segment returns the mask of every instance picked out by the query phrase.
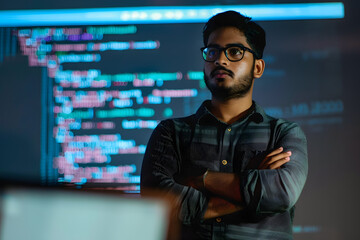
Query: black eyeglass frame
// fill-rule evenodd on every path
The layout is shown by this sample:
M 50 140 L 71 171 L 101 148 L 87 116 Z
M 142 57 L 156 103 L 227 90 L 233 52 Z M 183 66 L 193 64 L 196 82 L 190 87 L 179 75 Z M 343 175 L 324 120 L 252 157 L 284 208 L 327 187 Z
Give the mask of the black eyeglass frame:
M 258 59 L 257 54 L 251 49 L 244 46 L 240 44 L 231 44 L 225 47 L 221 47 L 213 46 L 204 47 L 200 48 L 200 49 L 202 53 L 203 59 L 207 62 L 214 62 L 216 61 L 216 57 L 214 60 L 210 61 L 205 59 L 204 56 L 204 50 L 208 48 L 214 48 L 220 51 L 219 52 L 219 53 L 224 52 L 225 55 L 228 60 L 232 62 L 237 62 L 242 60 L 245 54 L 245 51 L 247 51 L 253 54 L 256 59 Z M 244 51 L 244 53 L 240 59 L 236 60 L 231 60 L 227 55 L 227 54 L 226 50 L 232 47 L 238 47 Z M 219 54 L 218 58 L 220 56 Z

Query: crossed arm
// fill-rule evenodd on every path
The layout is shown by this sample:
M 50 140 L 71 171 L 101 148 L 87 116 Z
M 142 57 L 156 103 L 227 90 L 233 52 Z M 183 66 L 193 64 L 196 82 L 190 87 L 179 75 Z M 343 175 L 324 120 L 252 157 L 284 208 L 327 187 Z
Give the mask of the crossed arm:
M 212 218 L 236 212 L 246 207 L 262 212 L 278 212 L 291 208 L 295 203 L 302 189 L 306 179 L 307 169 L 306 139 L 301 130 L 295 125 L 286 126 L 276 143 L 284 148 L 275 149 L 265 157 L 257 169 L 246 170 L 238 174 L 214 172 L 209 171 L 205 177 L 205 188 L 210 194 L 205 194 L 200 190 L 203 186 L 203 176 L 196 176 L 187 182 L 183 183 L 174 179 L 179 170 L 178 156 L 179 152 L 175 147 L 172 126 L 169 122 L 164 122 L 154 132 L 149 142 L 144 158 L 141 176 L 141 189 L 152 188 L 158 188 L 170 191 L 178 195 L 181 204 L 180 213 L 182 221 L 188 223 L 200 218 Z M 283 149 L 289 150 L 293 152 L 287 152 Z
M 217 217 L 235 212 L 243 209 L 242 204 L 242 198 L 240 188 L 240 177 L 233 173 L 228 173 L 216 172 L 208 171 L 206 174 L 198 177 L 194 181 L 190 181 L 189 184 L 193 187 L 197 189 L 205 188 L 209 192 L 220 197 L 211 197 L 209 201 L 207 209 L 204 215 L 204 219 L 207 219 Z M 266 156 L 257 169 L 278 169 L 284 164 L 290 161 L 291 151 L 284 152 L 282 147 L 274 150 Z

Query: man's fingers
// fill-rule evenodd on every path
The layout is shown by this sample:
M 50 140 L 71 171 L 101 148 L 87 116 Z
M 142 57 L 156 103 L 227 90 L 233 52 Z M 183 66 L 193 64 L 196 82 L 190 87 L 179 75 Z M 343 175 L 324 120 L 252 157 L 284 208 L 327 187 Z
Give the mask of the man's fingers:
M 282 153 L 272 156 L 271 158 L 267 158 L 265 159 L 265 163 L 267 163 L 269 165 L 279 160 L 284 158 L 289 157 L 291 156 L 291 152 L 289 151 L 287 152 Z
M 266 156 L 266 158 L 271 157 L 282 152 L 283 151 L 283 147 L 279 147 L 281 148 L 278 148 L 271 152 Z
M 267 167 L 264 165 L 269 165 L 266 163 L 270 160 L 269 159 L 271 160 L 271 156 L 272 157 L 282 152 L 283 151 L 283 147 L 280 147 L 276 149 L 271 152 L 267 155 L 266 156 L 260 164 L 259 167 L 259 169 L 264 169 Z
M 291 151 L 283 152 L 283 148 L 279 148 L 277 149 L 276 149 L 266 156 L 264 160 L 260 164 L 258 169 L 275 169 L 280 167 L 287 162 L 290 161 Z
M 277 169 L 279 168 L 284 164 L 290 161 L 290 158 L 288 157 L 281 159 L 269 165 L 268 169 Z
M 272 162 L 273 163 L 266 162 L 261 164 L 258 169 L 276 169 L 283 165 L 284 164 L 290 161 L 290 157 L 286 157 L 282 158 Z
M 264 160 L 263 160 L 259 166 L 259 169 L 266 169 L 268 165 L 269 165 L 280 159 L 291 156 L 291 152 L 290 151 L 282 153 L 283 149 L 282 148 L 278 148 L 266 156 Z

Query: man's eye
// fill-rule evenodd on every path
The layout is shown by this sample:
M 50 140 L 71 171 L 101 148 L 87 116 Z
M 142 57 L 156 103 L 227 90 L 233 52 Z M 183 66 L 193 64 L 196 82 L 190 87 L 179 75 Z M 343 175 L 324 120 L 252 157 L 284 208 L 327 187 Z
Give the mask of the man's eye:
M 240 48 L 234 47 L 230 48 L 227 50 L 227 51 L 229 55 L 233 56 L 237 56 L 242 55 L 243 52 Z
M 216 55 L 217 51 L 217 49 L 208 49 L 207 55 L 210 57 L 212 57 Z

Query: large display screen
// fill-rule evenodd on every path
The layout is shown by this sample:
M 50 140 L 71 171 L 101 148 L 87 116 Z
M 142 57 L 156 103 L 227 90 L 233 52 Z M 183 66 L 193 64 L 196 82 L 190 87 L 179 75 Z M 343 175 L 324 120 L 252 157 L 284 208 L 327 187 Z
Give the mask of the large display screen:
M 348 177 L 347 183 L 360 180 L 356 173 L 343 171 L 344 167 L 338 165 L 347 149 L 343 144 L 343 139 L 354 137 L 359 128 L 351 128 L 347 123 L 353 115 L 347 111 L 354 105 L 348 94 L 355 90 L 344 82 L 348 76 L 346 63 L 351 61 L 346 46 L 348 39 L 343 33 L 348 25 L 346 5 L 340 2 L 332 3 L 307 3 L 301 4 L 224 5 L 187 7 L 150 7 L 102 9 L 74 9 L 65 11 L 51 10 L 2 12 L 0 32 L 0 103 L 1 113 L 0 136 L 2 157 L 0 171 L 2 180 L 31 181 L 46 184 L 69 184 L 79 188 L 86 187 L 113 188 L 130 193 L 139 193 L 141 165 L 147 142 L 153 130 L 162 119 L 192 115 L 203 101 L 211 97 L 203 79 L 203 62 L 200 50 L 202 44 L 202 28 L 207 19 L 217 12 L 234 8 L 252 17 L 266 30 L 267 44 L 264 54 L 266 68 L 262 78 L 255 80 L 254 99 L 269 115 L 298 122 L 308 138 L 309 158 L 309 178 L 299 202 L 294 230 L 298 239 L 334 239 L 334 231 L 342 236 L 336 229 L 338 222 L 325 217 L 331 210 L 341 215 L 344 211 L 327 208 L 323 203 L 329 201 L 334 208 L 342 204 L 340 195 L 345 193 L 338 180 Z M 16 14 L 27 17 L 21 18 L 5 18 Z M 353 138 L 352 145 L 359 141 Z

